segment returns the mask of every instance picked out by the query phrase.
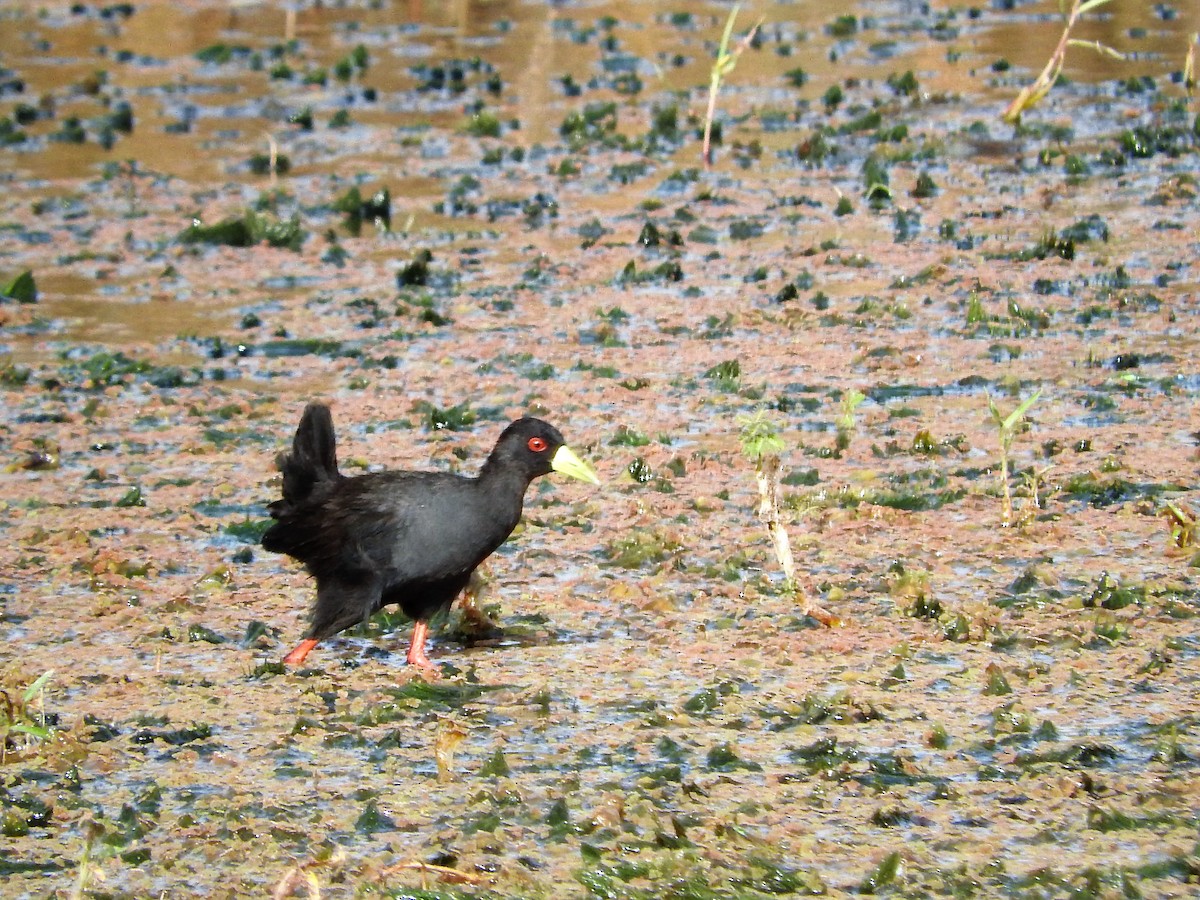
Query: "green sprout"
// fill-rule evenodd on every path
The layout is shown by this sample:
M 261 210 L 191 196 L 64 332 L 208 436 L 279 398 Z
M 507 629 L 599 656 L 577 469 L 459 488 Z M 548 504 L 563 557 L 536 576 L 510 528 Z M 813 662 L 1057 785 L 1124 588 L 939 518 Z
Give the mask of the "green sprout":
M 753 416 L 739 416 L 740 439 L 744 455 L 754 463 L 760 499 L 758 513 L 770 536 L 775 554 L 785 579 L 785 590 L 798 598 L 804 614 L 816 619 L 825 625 L 836 625 L 839 620 L 807 598 L 798 587 L 795 577 L 795 564 L 788 535 L 781 515 L 780 492 L 780 474 L 785 443 L 779 435 L 778 425 L 759 409 Z
M 49 740 L 53 733 L 46 723 L 44 708 L 44 688 L 54 673 L 52 669 L 44 673 L 28 686 L 16 700 L 10 697 L 7 691 L 0 690 L 0 698 L 4 704 L 0 708 L 0 764 L 6 762 L 5 758 L 10 747 L 21 749 L 12 739 L 11 735 L 22 735 L 26 745 Z M 39 712 L 34 712 L 31 707 L 36 697 Z
M 839 452 L 848 449 L 856 427 L 856 421 L 855 410 L 867 399 L 866 395 L 856 389 L 851 389 L 842 396 L 841 414 L 836 421 L 836 448 Z
M 1124 60 L 1125 56 L 1118 51 L 1098 41 L 1084 41 L 1070 38 L 1071 32 L 1078 20 L 1083 14 L 1107 4 L 1111 0 L 1072 0 L 1069 13 L 1064 7 L 1065 0 L 1059 0 L 1060 10 L 1066 19 L 1065 26 L 1058 44 L 1041 72 L 1034 82 L 1022 89 L 1001 115 L 1004 121 L 1014 125 L 1019 124 L 1022 114 L 1036 105 L 1048 94 L 1062 72 L 1068 47 L 1087 47 L 1114 58 Z
M 706 170 L 712 166 L 712 126 L 715 113 L 717 97 L 723 79 L 734 70 L 738 58 L 750 45 L 763 21 L 761 18 L 746 34 L 732 51 L 729 46 L 735 22 L 741 5 L 736 3 L 731 10 L 726 22 L 717 54 L 711 69 L 708 101 L 703 135 L 702 158 Z
M 989 411 L 997 427 L 1001 453 L 999 478 L 1003 494 L 1003 523 L 1006 528 L 1011 523 L 1013 512 L 1011 490 L 1009 482 L 1009 457 L 1014 439 L 1023 422 L 1028 411 L 1040 396 L 1042 390 L 1038 389 L 1023 401 L 1010 413 L 1005 417 L 989 395 L 988 399 Z
M 784 575 L 787 590 L 794 591 L 795 577 L 795 564 L 787 533 L 781 520 L 779 497 L 780 473 L 784 443 L 779 436 L 777 425 L 760 409 L 754 415 L 738 418 L 741 429 L 740 437 L 744 455 L 754 462 L 760 497 L 759 514 L 766 526 L 773 543 L 776 556 Z

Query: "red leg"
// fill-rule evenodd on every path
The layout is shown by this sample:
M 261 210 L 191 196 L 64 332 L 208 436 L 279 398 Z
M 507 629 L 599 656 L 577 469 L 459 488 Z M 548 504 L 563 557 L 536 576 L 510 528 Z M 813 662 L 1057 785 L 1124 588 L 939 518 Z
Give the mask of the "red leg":
M 417 668 L 426 676 L 435 677 L 440 676 L 438 670 L 425 654 L 424 646 L 428 631 L 427 621 L 417 620 L 414 627 L 410 645 L 406 658 L 408 664 Z
M 305 639 L 294 649 L 285 656 L 283 660 L 284 664 L 293 665 L 299 665 L 303 663 L 309 653 L 318 643 L 318 639 Z

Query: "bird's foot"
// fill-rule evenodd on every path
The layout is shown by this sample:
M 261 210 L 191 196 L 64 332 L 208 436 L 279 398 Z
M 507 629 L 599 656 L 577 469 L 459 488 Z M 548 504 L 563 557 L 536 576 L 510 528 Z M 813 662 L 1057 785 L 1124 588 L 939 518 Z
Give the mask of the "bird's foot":
M 836 615 L 829 612 L 822 607 L 810 601 L 806 601 L 802 609 L 802 613 L 816 620 L 826 627 L 841 627 L 844 623 L 842 619 Z
M 284 665 L 299 665 L 303 663 L 309 653 L 317 644 L 319 640 L 313 639 L 305 639 L 294 649 L 283 658 Z
M 423 620 L 418 620 L 414 626 L 411 643 L 406 655 L 407 664 L 417 670 L 426 681 L 436 680 L 441 677 L 441 673 L 425 654 L 424 647 L 428 629 L 427 623 Z
M 422 653 L 418 656 L 414 656 L 410 651 L 406 658 L 407 664 L 413 671 L 414 674 L 426 681 L 430 682 L 438 680 L 442 678 L 442 674 L 439 668 Z

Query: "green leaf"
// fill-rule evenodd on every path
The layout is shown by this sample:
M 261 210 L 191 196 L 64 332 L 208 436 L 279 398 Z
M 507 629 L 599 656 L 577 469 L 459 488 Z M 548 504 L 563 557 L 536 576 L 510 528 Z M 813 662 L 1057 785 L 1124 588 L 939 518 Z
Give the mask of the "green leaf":
M 1017 425 L 1040 396 L 1041 390 L 1040 388 L 1027 398 L 1003 421 L 1002 428 L 1007 431 L 1011 431 Z
M 1004 419 L 1003 415 L 989 394 L 988 399 L 988 403 L 989 411 L 994 421 L 998 426 L 1003 427 Z
M 718 56 L 718 65 L 724 66 L 729 56 L 728 49 L 734 26 L 740 8 L 740 4 L 735 4 L 732 8 L 726 21 L 719 47 Z M 732 69 L 732 64 L 729 64 L 729 69 Z
M 45 685 L 54 674 L 54 670 L 48 670 L 40 676 L 28 687 L 23 695 L 23 702 L 28 703 L 40 692 L 44 689 Z
M 740 416 L 737 423 L 741 426 L 740 439 L 744 454 L 753 461 L 758 461 L 768 456 L 780 456 L 785 448 L 783 440 L 779 437 L 777 424 L 768 417 L 763 410 L 758 410 L 753 416 Z
M 859 893 L 870 894 L 875 894 L 882 888 L 893 883 L 899 873 L 901 857 L 898 851 L 893 851 L 879 865 L 863 882 L 859 888 Z
M 504 777 L 511 774 L 511 770 L 501 749 L 497 748 L 493 755 L 484 765 L 481 770 L 481 775 L 488 776 Z
M 0 290 L 0 295 L 21 303 L 36 303 L 38 298 L 37 288 L 31 271 L 27 270 L 17 276 Z
M 1020 422 L 1028 411 L 1040 396 L 1041 390 L 1040 388 L 1022 402 L 1010 413 L 1006 416 L 1002 413 L 990 396 L 988 398 L 989 411 L 994 421 L 1003 433 L 1010 434 Z
M 50 736 L 50 732 L 47 728 L 26 723 L 15 723 L 10 726 L 10 730 L 15 732 L 27 734 L 40 740 L 48 740 Z

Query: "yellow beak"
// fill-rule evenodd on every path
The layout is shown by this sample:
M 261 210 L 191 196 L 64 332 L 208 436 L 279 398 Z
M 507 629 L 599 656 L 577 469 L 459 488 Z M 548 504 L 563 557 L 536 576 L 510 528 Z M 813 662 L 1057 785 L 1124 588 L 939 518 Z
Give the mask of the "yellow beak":
M 555 453 L 551 460 L 551 466 L 554 471 L 594 485 L 600 485 L 600 481 L 595 472 L 568 447 L 563 444 Z

